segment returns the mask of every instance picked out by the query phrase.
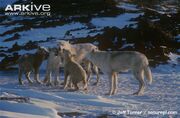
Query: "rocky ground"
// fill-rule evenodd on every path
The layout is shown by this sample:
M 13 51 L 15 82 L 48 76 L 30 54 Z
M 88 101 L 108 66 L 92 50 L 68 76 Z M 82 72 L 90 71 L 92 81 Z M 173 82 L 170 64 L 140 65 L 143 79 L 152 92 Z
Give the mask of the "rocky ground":
M 180 20 L 179 22 L 180 16 L 179 7 L 176 0 L 170 2 L 165 2 L 155 1 L 149 4 L 145 2 L 140 3 L 136 1 L 133 2 L 129 1 L 119 1 L 115 2 L 111 0 L 104 1 L 104 5 L 102 0 L 85 2 L 82 2 L 82 0 L 78 0 L 73 3 L 71 0 L 67 2 L 59 1 L 53 1 L 49 3 L 52 5 L 51 16 L 8 16 L 4 15 L 3 6 L 3 2 L 0 14 L 0 70 L 13 69 L 16 63 L 19 56 L 25 53 L 33 53 L 38 45 L 43 45 L 47 46 L 54 45 L 57 40 L 69 40 L 73 43 L 84 43 L 89 42 L 93 43 L 98 46 L 100 50 L 136 50 L 146 54 L 151 61 L 150 63 L 153 67 L 161 63 L 166 63 L 169 59 L 167 55 L 171 52 L 174 53 L 179 54 L 179 40 Z M 43 0 L 44 1 L 32 1 L 37 4 L 48 2 Z M 13 0 L 18 3 L 21 1 Z

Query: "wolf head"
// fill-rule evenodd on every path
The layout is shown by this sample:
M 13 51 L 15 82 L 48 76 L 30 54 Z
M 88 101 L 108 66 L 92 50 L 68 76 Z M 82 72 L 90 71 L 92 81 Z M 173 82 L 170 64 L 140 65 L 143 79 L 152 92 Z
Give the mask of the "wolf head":
M 69 50 L 63 49 L 62 53 L 63 51 L 63 56 L 65 60 L 73 60 L 75 56 L 75 55 L 72 54 Z
M 69 50 L 71 47 L 71 43 L 70 45 L 69 41 L 67 41 L 61 40 L 60 42 L 59 40 L 58 46 L 60 51 L 62 51 L 64 49 Z

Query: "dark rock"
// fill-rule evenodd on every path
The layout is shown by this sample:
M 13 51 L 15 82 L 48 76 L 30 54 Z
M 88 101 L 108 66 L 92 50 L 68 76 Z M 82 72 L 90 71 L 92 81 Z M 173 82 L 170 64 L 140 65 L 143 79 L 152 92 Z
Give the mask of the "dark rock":
M 17 61 L 20 55 L 17 54 L 19 53 L 12 53 L 14 54 L 10 56 L 6 56 L 0 63 L 0 70 L 5 70 L 9 69 L 10 66 L 17 64 Z
M 13 37 L 6 39 L 3 41 L 5 42 L 17 40 L 21 37 L 20 36 L 18 33 L 15 33 Z
M 11 47 L 13 48 L 10 48 L 6 51 L 8 52 L 12 52 L 21 50 L 23 46 L 20 46 L 16 41 L 15 44 Z

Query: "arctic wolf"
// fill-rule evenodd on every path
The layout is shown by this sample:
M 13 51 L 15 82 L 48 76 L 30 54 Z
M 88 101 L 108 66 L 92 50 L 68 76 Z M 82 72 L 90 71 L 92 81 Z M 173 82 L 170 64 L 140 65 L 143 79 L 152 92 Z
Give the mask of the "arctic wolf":
M 150 71 L 148 60 L 145 55 L 139 52 L 133 51 L 109 51 L 111 52 L 104 51 L 100 51 L 94 50 L 86 55 L 86 58 L 99 67 L 103 73 L 107 74 L 110 81 L 110 90 L 108 94 L 111 95 L 115 94 L 117 90 L 117 73 L 123 71 L 127 70 L 131 70 L 136 79 L 139 81 L 139 90 L 133 94 L 135 94 L 139 95 L 143 94 L 145 88 L 144 75 L 144 73 L 147 79 L 148 79 L 150 84 L 151 84 L 152 80 L 151 69 Z
M 33 70 L 34 72 L 34 79 L 35 79 L 37 83 L 41 83 L 39 79 L 39 68 L 43 61 L 43 60 L 47 58 L 48 54 L 48 53 L 47 49 L 43 47 L 40 47 L 36 50 L 38 51 L 34 54 L 25 54 L 21 56 L 18 60 L 19 68 L 18 78 L 19 80 L 19 84 L 23 84 L 22 79 L 22 74 L 24 73 L 29 83 L 32 83 L 32 80 L 30 78 L 30 74 Z
M 61 52 L 59 52 L 57 48 L 51 48 L 47 49 L 49 50 L 49 56 L 47 62 L 46 75 L 44 81 L 44 83 L 47 83 L 47 85 L 52 85 L 52 77 L 51 77 L 53 73 L 55 79 L 54 84 L 54 85 L 58 85 L 60 82 L 59 80 L 60 76 L 59 78 L 59 73 L 60 67 L 63 67 L 62 56 Z
M 65 77 L 64 82 L 65 80 L 64 85 L 64 90 L 67 86 L 68 84 L 69 83 L 67 82 L 69 77 L 70 83 L 72 83 L 74 86 L 76 91 L 77 90 L 79 89 L 78 84 L 78 83 L 82 81 L 84 85 L 84 88 L 86 91 L 87 87 L 87 82 L 86 73 L 84 69 L 82 68 L 80 64 L 78 64 L 75 60 L 74 62 L 73 56 L 69 50 L 63 50 L 64 60 L 65 64 L 64 62 L 64 72 Z
M 85 59 L 85 55 L 93 50 L 97 49 L 97 46 L 93 45 L 90 43 L 75 44 L 71 44 L 67 41 L 59 41 L 59 49 L 61 50 L 65 49 L 70 51 L 74 56 L 74 60 L 80 64 L 82 64 L 83 62 L 84 66 L 85 71 L 86 69 L 88 81 L 90 80 L 91 68 L 91 64 L 93 68 L 93 69 L 95 72 L 97 77 L 97 81 L 96 81 L 95 85 L 97 85 L 99 81 L 99 74 L 98 70 L 99 71 L 96 65 L 92 65 L 91 62 Z

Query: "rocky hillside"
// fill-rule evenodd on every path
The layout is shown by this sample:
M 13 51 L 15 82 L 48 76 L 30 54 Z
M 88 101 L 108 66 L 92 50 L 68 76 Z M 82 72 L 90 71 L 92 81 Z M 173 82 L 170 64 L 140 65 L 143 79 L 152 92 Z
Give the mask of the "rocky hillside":
M 155 66 L 161 63 L 167 63 L 169 58 L 167 54 L 171 53 L 180 54 L 180 12 L 179 1 L 177 0 L 168 1 L 154 0 L 150 2 L 145 2 L 122 0 L 91 0 L 87 1 L 83 0 L 51 0 L 49 3 L 49 0 L 31 0 L 35 4 L 40 4 L 47 3 L 51 5 L 51 16 L 10 16 L 4 15 L 4 8 L 6 3 L 2 2 L 0 14 L 0 70 L 11 69 L 16 68 L 16 62 L 19 56 L 25 53 L 34 53 L 34 52 L 38 45 L 48 47 L 56 45 L 56 40 L 70 40 L 71 43 L 83 43 L 90 42 L 98 46 L 102 50 L 136 50 L 146 54 L 150 60 L 151 66 Z M 11 0 L 10 4 L 14 3 L 18 3 L 29 4 L 21 0 L 17 1 L 15 0 Z

